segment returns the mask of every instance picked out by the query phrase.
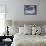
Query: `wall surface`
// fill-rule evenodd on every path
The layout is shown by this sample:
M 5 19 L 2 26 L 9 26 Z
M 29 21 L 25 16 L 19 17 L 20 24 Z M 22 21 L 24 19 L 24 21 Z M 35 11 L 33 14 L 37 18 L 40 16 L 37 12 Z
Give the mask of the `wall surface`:
M 6 16 L 6 19 L 9 20 L 22 21 L 46 21 L 46 0 L 0 0 L 0 4 L 6 4 L 7 6 L 7 12 L 8 12 Z M 24 5 L 37 5 L 37 15 L 24 15 Z

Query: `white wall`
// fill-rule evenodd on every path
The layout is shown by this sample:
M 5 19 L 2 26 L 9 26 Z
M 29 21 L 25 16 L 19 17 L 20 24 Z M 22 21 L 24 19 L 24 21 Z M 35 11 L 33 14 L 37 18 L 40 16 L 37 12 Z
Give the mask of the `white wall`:
M 22 21 L 46 21 L 46 0 L 0 0 L 0 4 L 7 4 L 7 13 L 8 11 L 7 17 L 6 15 L 7 20 L 11 20 Z M 28 15 L 30 16 L 26 15 L 28 16 L 24 15 L 24 5 L 37 5 L 37 15 Z

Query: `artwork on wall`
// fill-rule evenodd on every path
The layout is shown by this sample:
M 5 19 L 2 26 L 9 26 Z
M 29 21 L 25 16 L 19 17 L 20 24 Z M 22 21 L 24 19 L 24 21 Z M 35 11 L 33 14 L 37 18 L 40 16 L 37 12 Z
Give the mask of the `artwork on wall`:
M 27 15 L 36 15 L 37 13 L 37 5 L 24 5 L 24 14 Z

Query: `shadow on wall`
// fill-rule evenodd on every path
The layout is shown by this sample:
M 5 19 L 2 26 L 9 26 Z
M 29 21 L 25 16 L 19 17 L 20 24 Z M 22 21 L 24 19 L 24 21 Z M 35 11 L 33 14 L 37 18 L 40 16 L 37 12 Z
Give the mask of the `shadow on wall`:
M 24 24 L 30 25 L 30 24 L 34 25 L 32 24 L 41 25 L 46 25 L 46 21 L 30 21 L 32 22 L 28 21 L 20 21 L 10 20 L 6 20 L 6 26 L 24 26 Z

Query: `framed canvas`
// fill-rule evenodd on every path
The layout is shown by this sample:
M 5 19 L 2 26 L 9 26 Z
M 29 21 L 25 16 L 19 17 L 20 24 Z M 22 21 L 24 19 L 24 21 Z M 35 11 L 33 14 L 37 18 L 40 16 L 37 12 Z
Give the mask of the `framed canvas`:
M 37 13 L 37 5 L 24 5 L 24 14 L 27 15 L 36 15 Z

